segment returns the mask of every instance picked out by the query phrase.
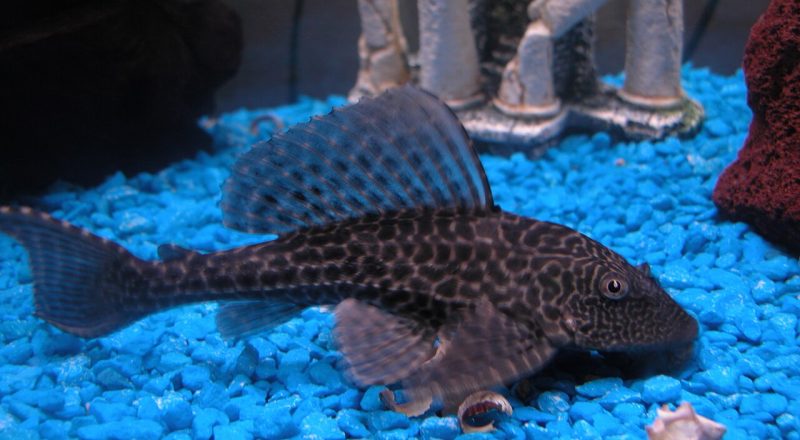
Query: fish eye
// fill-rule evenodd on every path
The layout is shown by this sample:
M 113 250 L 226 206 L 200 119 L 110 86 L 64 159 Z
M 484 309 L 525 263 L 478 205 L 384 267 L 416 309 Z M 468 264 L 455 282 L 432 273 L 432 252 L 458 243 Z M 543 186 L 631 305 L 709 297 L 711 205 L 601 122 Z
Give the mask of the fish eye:
M 628 286 L 624 279 L 622 279 L 618 274 L 611 274 L 605 277 L 601 283 L 600 288 L 602 294 L 606 297 L 613 300 L 619 300 L 625 297 L 628 292 Z

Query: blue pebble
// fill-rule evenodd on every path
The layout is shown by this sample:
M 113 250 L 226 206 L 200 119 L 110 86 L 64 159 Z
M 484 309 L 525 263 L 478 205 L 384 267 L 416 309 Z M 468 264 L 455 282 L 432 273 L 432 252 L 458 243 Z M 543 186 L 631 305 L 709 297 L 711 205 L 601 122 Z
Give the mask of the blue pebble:
M 339 404 L 340 404 L 340 396 L 336 395 L 329 395 L 322 398 L 321 399 L 322 404 L 323 408 L 328 409 L 335 411 L 342 409 Z
M 680 397 L 682 388 L 680 381 L 669 376 L 659 375 L 646 380 L 643 385 L 642 398 L 646 403 L 655 403 L 676 402 Z
M 715 258 L 713 254 L 705 252 L 701 252 L 696 255 L 694 259 L 694 266 L 698 267 L 707 268 L 714 264 Z
M 537 398 L 538 405 L 541 410 L 553 414 L 557 414 L 567 412 L 570 407 L 569 397 L 566 393 L 554 391 L 547 391 L 540 394 Z
M 758 412 L 762 410 L 762 404 L 761 400 L 760 395 L 753 394 L 743 395 L 739 407 L 739 412 L 742 414 L 752 414 Z
M 245 387 L 250 384 L 250 380 L 248 376 L 241 374 L 237 374 L 231 381 L 227 387 L 226 392 L 231 398 L 241 396 L 242 393 Z
M 623 403 L 636 403 L 642 400 L 640 392 L 627 388 L 623 387 L 611 391 L 607 394 L 599 399 L 598 401 L 604 408 L 609 409 Z
M 321 400 L 318 398 L 313 397 L 306 399 L 301 399 L 297 405 L 297 406 L 292 417 L 294 424 L 299 426 L 304 418 L 309 414 L 317 412 L 322 412 L 323 408 Z
M 129 378 L 141 372 L 142 368 L 142 361 L 141 357 L 130 354 L 119 354 L 107 359 L 98 361 L 94 363 L 92 369 L 96 374 L 108 368 L 112 369 L 127 378 Z
M 251 377 L 255 371 L 258 363 L 258 352 L 252 345 L 245 345 L 242 351 L 237 358 L 231 372 L 235 375 L 238 375 L 247 378 Z
M 376 411 L 368 414 L 367 421 L 371 429 L 375 431 L 385 431 L 397 429 L 404 429 L 409 427 L 410 423 L 408 416 L 392 411 Z
M 544 423 L 556 420 L 557 418 L 555 415 L 541 411 L 535 409 L 530 407 L 520 407 L 514 409 L 513 414 L 513 418 L 522 422 L 528 422 L 532 421 L 538 423 Z
M 650 204 L 656 209 L 660 211 L 669 211 L 673 209 L 676 203 L 675 199 L 671 196 L 666 194 L 657 194 L 656 192 L 660 191 L 658 187 L 657 187 L 651 183 L 650 185 L 646 185 L 643 187 L 652 187 L 651 194 L 642 194 L 646 197 L 652 197 Z
M 14 394 L 13 398 L 28 405 L 34 406 L 50 413 L 56 412 L 62 409 L 65 404 L 65 397 L 61 392 L 57 392 L 52 389 L 46 390 L 21 390 Z
M 24 364 L 32 356 L 33 352 L 31 345 L 27 338 L 21 338 L 23 339 L 18 339 L 10 343 L 6 343 L 0 350 L 0 359 L 5 359 L 4 363 L 17 364 Z
M 729 308 L 729 320 L 733 321 L 744 337 L 753 342 L 759 342 L 761 339 L 762 331 L 761 324 L 756 314 L 756 310 L 751 306 L 746 305 L 744 306 L 737 306 Z
M 210 380 L 211 374 L 207 367 L 200 365 L 188 365 L 180 372 L 182 386 L 194 391 L 200 390 L 204 386 L 208 384 Z
M 297 393 L 301 398 L 318 397 L 323 397 L 335 391 L 327 387 L 310 383 L 301 383 L 295 389 Z M 290 391 L 294 390 L 292 388 L 287 386 Z
M 435 438 L 445 440 L 451 440 L 457 437 L 461 431 L 460 425 L 456 417 L 451 416 L 447 417 L 434 417 L 427 417 L 421 424 L 420 429 L 423 438 Z
M 620 421 L 610 414 L 604 411 L 596 414 L 592 417 L 592 424 L 594 427 L 603 438 L 608 438 L 613 435 L 620 433 L 621 429 Z
M 79 353 L 83 346 L 82 340 L 73 335 L 65 333 L 58 333 L 49 335 L 41 348 L 41 352 L 49 356 L 64 356 L 73 355 Z
M 132 385 L 128 378 L 111 368 L 106 368 L 96 375 L 97 383 L 106 389 L 114 390 L 116 389 L 131 388 Z
M 800 375 L 800 354 L 792 354 L 788 355 L 784 355 L 775 357 L 767 362 L 767 367 L 774 371 L 775 370 L 781 370 L 792 376 L 796 376 Z
M 191 353 L 191 359 L 197 363 L 207 363 L 219 366 L 225 363 L 225 347 L 221 346 L 212 345 L 208 343 L 199 343 L 194 346 Z
M 64 407 L 59 411 L 55 413 L 55 416 L 66 420 L 81 416 L 85 414 L 85 408 L 81 399 L 79 389 L 72 387 L 64 390 L 63 394 L 64 402 Z
M 789 404 L 789 402 L 784 396 L 780 394 L 770 393 L 766 393 L 761 395 L 761 408 L 765 411 L 775 416 L 780 414 L 785 411 Z
M 224 387 L 217 383 L 211 383 L 198 391 L 194 396 L 192 400 L 194 404 L 203 407 L 212 407 L 218 409 L 222 409 L 228 403 L 229 398 Z
M 798 416 L 792 415 L 794 414 L 783 414 L 777 417 L 775 421 L 777 426 L 780 428 L 781 433 L 785 435 L 792 431 L 800 431 L 800 423 L 798 423 Z
M 376 433 L 375 438 L 378 440 L 407 440 L 409 437 L 408 433 L 405 430 L 399 429 L 393 430 Z
M 715 264 L 718 268 L 723 269 L 727 269 L 733 267 L 738 261 L 737 257 L 735 254 L 728 252 L 729 253 L 724 253 L 719 256 L 716 261 Z
M 89 411 L 91 415 L 95 416 L 98 421 L 102 423 L 116 421 L 123 419 L 126 416 L 132 416 L 136 413 L 133 408 L 125 404 L 119 403 L 107 402 L 103 400 L 93 400 L 90 405 Z
M 281 351 L 288 351 L 289 347 L 292 342 L 292 338 L 288 334 L 281 332 L 274 332 L 269 335 L 269 340 L 275 344 Z
M 355 389 L 351 388 L 342 393 L 339 397 L 339 404 L 341 408 L 355 408 L 360 405 L 360 392 Z
M 796 262 L 783 255 L 778 255 L 760 263 L 758 267 L 760 272 L 773 281 L 778 282 L 784 282 L 794 272 L 797 264 Z
M 607 133 L 603 131 L 599 131 L 591 136 L 591 142 L 594 147 L 598 149 L 606 149 L 610 147 L 611 141 L 610 137 Z
M 249 339 L 247 345 L 250 345 L 257 351 L 259 359 L 264 360 L 268 358 L 273 358 L 279 351 L 277 346 L 272 342 L 262 337 L 255 336 L 250 338 Z
M 601 439 L 602 437 L 595 427 L 585 420 L 579 420 L 574 424 L 573 429 L 574 438 L 589 439 Z
M 160 424 L 150 420 L 139 420 L 130 418 L 125 420 L 99 424 L 93 424 L 80 427 L 77 431 L 77 436 L 82 439 L 91 440 L 125 438 L 133 438 L 145 440 L 151 440 L 161 439 L 163 432 L 163 428 Z
M 280 370 L 301 371 L 307 367 L 310 361 L 310 355 L 309 351 L 303 348 L 294 348 L 288 352 L 280 359 L 279 368 Z
M 223 409 L 232 421 L 239 420 L 242 413 L 247 413 L 249 409 L 256 407 L 260 407 L 263 400 L 256 396 L 252 395 L 244 395 L 236 397 L 230 399 Z
M 162 355 L 161 356 L 158 366 L 158 369 L 163 373 L 174 371 L 179 369 L 186 365 L 191 363 L 191 359 L 183 354 L 178 352 L 169 352 Z
M 218 425 L 213 428 L 213 436 L 215 440 L 246 440 L 253 439 L 252 426 L 252 421 L 250 424 L 242 422 L 236 422 L 229 424 L 224 424 Z
M 341 374 L 328 363 L 324 362 L 315 362 L 309 369 L 309 376 L 316 384 L 325 386 L 333 392 L 341 392 L 342 382 Z
M 297 428 L 293 420 L 291 411 L 297 406 L 297 400 L 291 398 L 269 401 L 264 407 L 263 414 L 254 420 L 255 432 L 258 437 L 263 438 L 282 438 L 290 436 L 296 433 Z
M 327 440 L 336 440 L 345 438 L 345 433 L 339 427 L 336 420 L 318 412 L 314 412 L 304 417 L 300 425 L 301 434 L 306 438 L 311 438 Z
M 69 438 L 68 434 L 71 429 L 71 424 L 69 421 L 65 421 L 53 419 L 50 419 L 43 422 L 39 427 L 39 435 L 43 438 L 56 440 L 67 439 Z M 1 420 L 0 423 L 4 423 Z
M 163 440 L 192 440 L 192 438 L 185 430 L 183 431 L 179 431 L 173 432 L 164 437 L 163 436 Z
M 638 403 L 621 403 L 613 408 L 612 414 L 621 420 L 636 420 L 642 417 L 645 413 L 645 408 L 642 404 Z
M 790 344 L 795 341 L 797 335 L 798 319 L 796 315 L 785 313 L 778 313 L 769 319 L 768 327 L 774 330 L 780 337 L 783 343 Z
M 169 395 L 162 400 L 163 419 L 169 429 L 176 430 L 185 429 L 191 427 L 193 415 L 191 406 L 180 394 L 174 393 Z
M 738 372 L 734 367 L 715 365 L 708 370 L 695 374 L 696 380 L 707 385 L 710 390 L 720 394 L 727 395 L 735 393 L 738 388 Z
M 677 289 L 684 289 L 697 286 L 696 285 L 695 277 L 691 274 L 687 268 L 680 264 L 668 263 L 664 268 L 663 272 L 659 278 L 663 286 L 665 287 Z
M 378 410 L 383 409 L 383 404 L 380 398 L 380 393 L 386 388 L 383 386 L 371 386 L 365 391 L 363 396 L 360 402 L 360 406 L 362 410 L 367 411 L 374 411 Z
M 591 421 L 595 414 L 606 412 L 598 402 L 580 401 L 574 403 L 569 410 L 569 414 L 573 421 L 584 420 Z
M 157 403 L 153 397 L 148 395 L 142 397 L 138 399 L 137 413 L 137 417 L 141 419 L 148 419 L 157 421 L 161 419 L 161 411 Z
M 603 378 L 590 381 L 576 387 L 575 388 L 578 394 L 590 398 L 596 398 L 604 396 L 612 391 L 623 387 L 623 382 L 621 378 Z
M 365 417 L 364 414 L 358 411 L 350 409 L 343 409 L 337 415 L 337 423 L 340 429 L 348 435 L 357 438 L 364 438 L 369 436 L 370 434 L 369 430 L 365 427 L 364 422 Z
M 703 124 L 704 129 L 708 131 L 712 135 L 716 137 L 724 137 L 729 135 L 732 133 L 732 129 L 724 120 L 717 118 L 711 118 Z
M 770 371 L 754 379 L 754 385 L 756 390 L 764 392 L 772 390 L 777 391 L 785 389 L 788 384 L 788 376 L 783 372 L 776 372 Z M 764 365 L 766 369 L 766 364 L 764 364 Z
M 766 427 L 763 423 L 753 419 L 747 419 L 743 418 L 736 421 L 736 426 L 744 430 L 751 436 L 758 438 L 765 438 L 767 432 Z

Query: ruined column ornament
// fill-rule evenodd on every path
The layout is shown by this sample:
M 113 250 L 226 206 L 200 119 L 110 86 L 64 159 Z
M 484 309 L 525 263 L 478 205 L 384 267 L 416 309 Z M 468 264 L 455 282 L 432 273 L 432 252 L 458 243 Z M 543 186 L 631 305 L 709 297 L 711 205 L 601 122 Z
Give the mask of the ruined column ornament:
M 363 31 L 360 44 L 361 66 L 357 83 L 350 96 L 353 102 L 363 95 L 374 95 L 405 81 L 411 81 L 442 98 L 455 111 L 470 135 L 483 149 L 498 153 L 523 151 L 534 154 L 564 134 L 573 131 L 607 131 L 616 136 L 629 139 L 648 139 L 694 134 L 705 116 L 702 107 L 684 93 L 680 80 L 683 30 L 682 0 L 630 0 L 627 15 L 625 82 L 619 89 L 599 81 L 594 62 L 595 11 L 608 0 L 418 0 L 420 50 L 417 54 L 409 54 L 398 16 L 400 8 L 410 4 L 393 0 L 359 0 Z M 377 62 L 388 56 L 392 62 Z

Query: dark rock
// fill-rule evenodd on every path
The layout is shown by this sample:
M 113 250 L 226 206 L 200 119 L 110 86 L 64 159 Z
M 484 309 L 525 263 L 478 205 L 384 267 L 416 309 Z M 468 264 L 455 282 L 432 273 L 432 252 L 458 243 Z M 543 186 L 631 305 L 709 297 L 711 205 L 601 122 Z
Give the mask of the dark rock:
M 713 195 L 713 200 L 721 212 L 732 219 L 749 222 L 764 237 L 795 252 L 800 252 L 800 2 L 793 0 L 774 0 L 753 27 L 745 50 L 744 71 L 748 88 L 748 103 L 754 114 L 748 137 L 736 160 L 721 174 Z
M 210 146 L 212 140 L 197 124 L 198 117 L 213 111 L 213 92 L 238 69 L 242 43 L 242 34 L 238 16 L 219 0 L 37 0 L 28 2 L 16 1 L 0 7 L 0 100 L 4 109 L 0 124 L 3 149 L 0 164 L 0 199 L 17 191 L 36 191 L 58 178 L 82 184 L 93 184 L 117 170 L 130 174 L 144 170 L 155 170 L 174 160 Z

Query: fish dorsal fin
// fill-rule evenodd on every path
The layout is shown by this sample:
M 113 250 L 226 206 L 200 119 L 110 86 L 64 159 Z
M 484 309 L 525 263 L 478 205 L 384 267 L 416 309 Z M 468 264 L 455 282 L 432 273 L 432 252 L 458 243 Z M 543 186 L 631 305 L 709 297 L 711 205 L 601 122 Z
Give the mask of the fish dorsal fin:
M 281 234 L 299 229 L 373 214 L 413 208 L 445 208 L 468 209 L 493 207 L 492 196 L 482 165 L 463 128 L 453 113 L 434 96 L 410 86 L 404 86 L 311 120 L 254 147 L 239 159 L 223 189 L 222 207 L 224 223 L 230 227 L 248 232 Z

